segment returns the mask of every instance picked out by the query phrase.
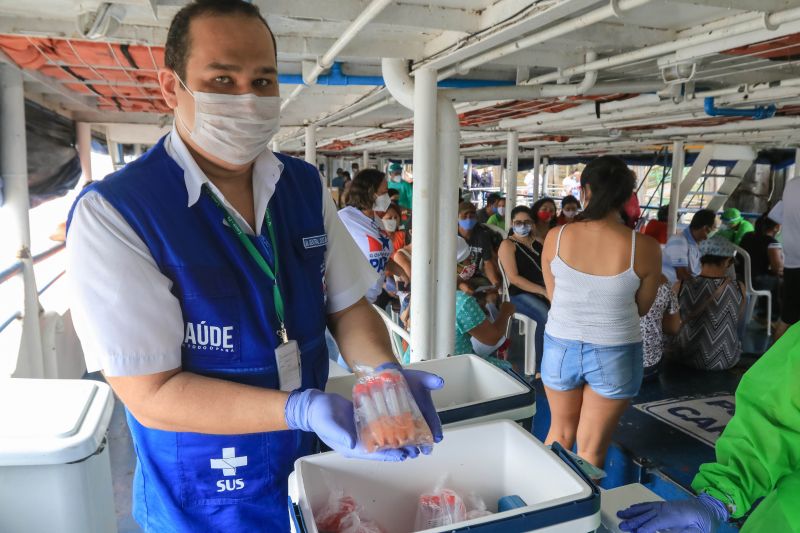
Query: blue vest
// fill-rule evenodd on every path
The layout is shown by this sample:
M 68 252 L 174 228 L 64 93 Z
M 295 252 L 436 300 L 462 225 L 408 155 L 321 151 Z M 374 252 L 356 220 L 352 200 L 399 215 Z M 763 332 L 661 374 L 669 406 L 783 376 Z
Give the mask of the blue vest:
M 222 213 L 205 192 L 190 208 L 182 170 L 167 154 L 162 140 L 135 162 L 86 189 L 95 189 L 116 208 L 147 246 L 161 272 L 172 281 L 172 292 L 181 304 L 185 333 L 181 348 L 183 369 L 197 374 L 265 388 L 279 389 L 275 355 L 278 324 L 272 297 L 272 284 L 224 222 Z M 154 430 L 141 425 L 129 411 L 127 416 L 138 461 L 133 486 L 133 515 L 145 531 L 228 532 L 288 532 L 287 479 L 297 457 L 311 452 L 312 435 L 293 430 L 243 435 L 216 435 Z M 322 213 L 321 181 L 316 170 L 305 162 L 277 153 L 285 167 L 269 206 L 274 223 L 280 262 L 280 285 L 286 305 L 285 322 L 290 337 L 298 342 L 301 352 L 303 388 L 324 388 L 329 370 L 325 335 L 324 256 L 327 242 Z M 274 260 L 265 224 L 261 236 L 250 238 L 272 265 Z M 129 318 L 135 328 L 136 317 Z

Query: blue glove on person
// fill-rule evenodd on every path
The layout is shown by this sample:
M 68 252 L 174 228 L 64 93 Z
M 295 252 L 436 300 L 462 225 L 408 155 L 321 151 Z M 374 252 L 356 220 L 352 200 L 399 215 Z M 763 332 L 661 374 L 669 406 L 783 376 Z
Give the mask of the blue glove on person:
M 336 394 L 328 394 L 316 389 L 309 389 L 304 391 L 296 390 L 290 394 L 285 407 L 285 419 L 289 429 L 306 431 L 315 433 L 328 447 L 346 457 L 385 461 L 403 461 L 410 455 L 415 456 L 419 452 L 399 449 L 368 453 L 359 445 L 354 417 L 354 408 L 352 402 Z
M 703 533 L 712 533 L 720 523 L 727 521 L 729 514 L 725 505 L 718 500 L 706 494 L 702 494 L 696 498 L 685 500 L 666 502 L 653 502 L 636 504 L 617 513 L 618 517 L 625 520 L 619 524 L 620 530 L 641 533 L 653 533 L 671 528 L 695 528 Z
M 386 370 L 391 368 L 400 371 L 408 383 L 409 389 L 430 429 L 435 443 L 440 442 L 443 438 L 442 426 L 431 396 L 431 391 L 443 388 L 444 380 L 438 375 L 424 371 L 405 369 L 397 363 L 384 363 L 376 368 L 376 371 Z M 427 455 L 433 451 L 431 446 L 421 446 L 420 451 Z

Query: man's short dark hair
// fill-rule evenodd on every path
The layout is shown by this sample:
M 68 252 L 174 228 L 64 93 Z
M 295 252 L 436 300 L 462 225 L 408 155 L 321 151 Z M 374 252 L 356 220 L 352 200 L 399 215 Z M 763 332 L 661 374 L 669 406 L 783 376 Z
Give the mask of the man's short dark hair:
M 486 200 L 486 204 L 487 206 L 492 205 L 494 205 L 497 201 L 501 199 L 501 195 L 497 193 L 491 193 L 487 196 Z
M 165 65 L 177 73 L 182 79 L 186 79 L 186 66 L 191 45 L 190 38 L 190 24 L 192 20 L 203 16 L 236 15 L 259 19 L 267 29 L 272 39 L 276 52 L 276 62 L 277 60 L 277 46 L 275 37 L 264 17 L 262 16 L 258 7 L 242 0 L 195 0 L 179 10 L 172 20 L 169 28 L 165 46 Z
M 715 223 L 716 215 L 714 211 L 707 209 L 701 209 L 695 213 L 691 221 L 690 226 L 690 230 L 695 230 L 700 229 L 704 227 L 713 227 Z

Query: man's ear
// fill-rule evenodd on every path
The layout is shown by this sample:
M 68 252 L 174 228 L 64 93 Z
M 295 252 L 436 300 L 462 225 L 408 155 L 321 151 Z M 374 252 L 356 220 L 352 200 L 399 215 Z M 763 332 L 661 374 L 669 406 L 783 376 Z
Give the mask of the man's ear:
M 163 68 L 158 70 L 158 80 L 162 95 L 167 105 L 171 109 L 175 109 L 177 106 L 177 97 L 176 93 L 179 87 L 179 83 L 176 73 L 170 69 Z

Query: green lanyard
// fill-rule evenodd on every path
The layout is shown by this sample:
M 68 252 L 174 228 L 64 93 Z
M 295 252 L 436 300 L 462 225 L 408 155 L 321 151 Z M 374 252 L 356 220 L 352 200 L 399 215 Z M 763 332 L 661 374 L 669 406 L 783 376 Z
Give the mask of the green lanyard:
M 225 219 L 249 254 L 264 273 L 273 283 L 273 298 L 276 314 L 280 324 L 280 328 L 277 332 L 283 344 L 289 343 L 287 331 L 285 325 L 284 303 L 278 282 L 279 259 L 276 239 L 269 209 L 266 210 L 265 217 L 274 257 L 275 267 L 274 271 L 256 248 L 237 222 L 223 205 L 220 199 L 207 187 L 203 187 L 217 206 L 225 214 Z

